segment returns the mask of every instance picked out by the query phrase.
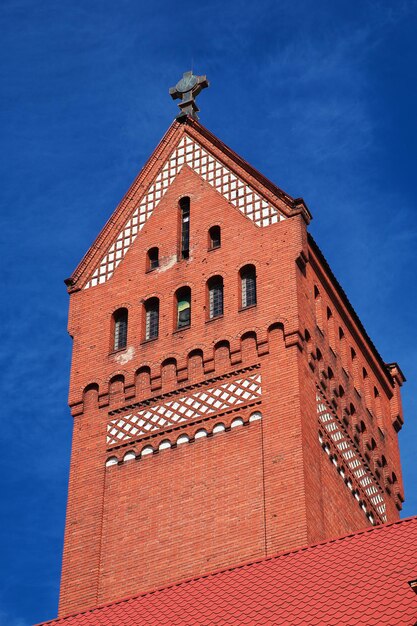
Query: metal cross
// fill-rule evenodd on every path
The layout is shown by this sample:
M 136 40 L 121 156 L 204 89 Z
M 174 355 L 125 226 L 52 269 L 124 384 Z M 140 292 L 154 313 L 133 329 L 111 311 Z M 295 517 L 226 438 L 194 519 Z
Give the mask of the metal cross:
M 181 99 L 181 101 L 178 105 L 181 111 L 181 112 L 177 117 L 177 119 L 184 119 L 188 116 L 194 119 L 198 120 L 197 112 L 199 111 L 195 99 L 203 89 L 209 86 L 209 83 L 205 75 L 203 76 L 195 76 L 191 71 L 187 71 L 176 85 L 168 90 L 173 99 Z

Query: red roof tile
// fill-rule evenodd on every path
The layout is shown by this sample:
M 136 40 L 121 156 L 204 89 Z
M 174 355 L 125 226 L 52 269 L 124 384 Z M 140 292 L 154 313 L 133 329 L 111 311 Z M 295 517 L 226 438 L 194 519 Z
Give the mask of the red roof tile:
M 364 626 L 413 626 L 417 619 L 417 596 L 407 583 L 417 578 L 417 516 L 396 523 L 381 526 L 331 541 L 237 567 L 67 617 L 46 622 L 51 625 L 74 626 L 181 626 L 271 625 Z

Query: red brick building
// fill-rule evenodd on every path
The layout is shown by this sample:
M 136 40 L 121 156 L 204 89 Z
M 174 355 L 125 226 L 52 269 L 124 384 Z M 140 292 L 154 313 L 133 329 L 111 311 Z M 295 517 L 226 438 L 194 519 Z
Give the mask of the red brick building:
M 207 622 L 204 610 L 186 619 L 185 613 L 145 620 L 148 592 L 178 583 L 226 570 L 243 573 L 242 564 L 252 563 L 253 572 L 272 560 L 283 573 L 290 556 L 305 553 L 297 547 L 331 544 L 330 561 L 347 563 L 336 543 L 322 544 L 338 536 L 369 537 L 367 546 L 385 536 L 387 552 L 402 543 L 398 534 L 416 526 L 415 522 L 396 524 L 404 497 L 397 437 L 403 421 L 399 388 L 404 380 L 400 367 L 383 361 L 308 230 L 311 215 L 303 200 L 292 198 L 261 175 L 189 115 L 173 123 L 67 284 L 70 295 L 69 331 L 74 340 L 69 399 L 74 427 L 59 616 L 85 612 L 83 616 L 57 620 L 68 624 L 189 623 L 222 623 L 219 615 Z M 121 618 L 90 609 L 139 594 L 144 601 L 135 617 Z M 407 583 L 417 576 L 417 557 L 411 548 L 404 575 L 407 620 L 417 600 Z M 281 621 L 265 616 L 260 620 L 227 620 L 223 623 L 361 623 L 344 621 Z M 315 547 L 309 567 L 320 570 L 319 546 Z M 213 591 L 207 604 L 222 603 Z M 360 570 L 353 558 L 351 577 Z

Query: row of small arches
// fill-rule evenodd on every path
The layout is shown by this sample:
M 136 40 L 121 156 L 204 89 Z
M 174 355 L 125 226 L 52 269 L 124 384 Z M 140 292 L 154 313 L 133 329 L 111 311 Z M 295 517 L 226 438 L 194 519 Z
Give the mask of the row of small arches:
M 332 369 L 328 366 L 327 371 L 323 369 L 322 373 L 330 380 L 335 377 Z M 315 354 L 315 359 L 319 362 L 324 358 L 319 348 L 317 348 Z M 380 393 L 377 387 L 374 384 L 373 389 L 373 398 L 380 398 Z M 362 378 L 365 382 L 368 378 L 368 374 L 367 370 L 363 366 L 362 371 Z M 355 350 L 351 347 L 351 354 L 352 362 L 356 358 L 356 354 Z M 344 390 L 342 386 L 339 386 L 340 397 L 344 395 Z M 310 336 L 307 330 L 306 333 L 306 341 L 310 341 Z
M 283 324 L 277 320 L 264 331 L 260 329 L 244 331 L 232 339 L 220 339 L 213 345 L 205 349 L 195 348 L 181 355 L 170 356 L 159 362 L 143 365 L 133 372 L 121 371 L 114 372 L 105 379 L 98 381 L 90 381 L 80 392 L 77 404 L 91 407 L 95 406 L 99 398 L 103 399 L 105 395 L 122 397 L 126 389 L 135 397 L 143 398 L 160 391 L 171 391 L 178 384 L 188 384 L 198 382 L 210 374 L 214 377 L 226 374 L 230 367 L 248 363 L 255 363 L 258 358 L 278 346 L 279 342 L 283 342 Z M 135 386 L 136 390 L 132 391 Z
M 222 275 L 215 275 L 208 279 L 206 285 L 206 307 L 208 320 L 222 317 L 224 312 L 224 284 Z M 256 269 L 253 264 L 247 264 L 239 270 L 240 309 L 248 308 L 256 305 L 257 301 Z M 188 285 L 177 289 L 174 295 L 174 330 L 186 329 L 191 326 L 191 289 Z M 145 300 L 143 304 L 143 312 L 142 337 L 145 342 L 159 337 L 160 301 L 158 297 L 152 297 Z M 113 333 L 112 350 L 120 350 L 126 348 L 128 335 L 128 308 L 120 308 L 113 313 L 112 320 Z
M 326 305 L 323 311 L 324 302 L 316 284 L 314 290 L 315 316 L 317 326 L 324 335 L 327 331 L 329 346 L 335 354 L 340 354 L 342 365 L 352 377 L 354 385 L 360 395 L 364 394 L 367 407 L 377 418 L 379 427 L 384 431 L 383 414 L 383 399 L 377 386 L 374 384 L 373 377 L 369 375 L 367 369 L 361 363 L 361 355 L 358 355 L 354 347 L 348 345 L 348 340 L 344 330 L 339 324 L 330 307 Z M 320 350 L 317 349 L 316 354 L 317 361 L 322 358 Z M 310 333 L 306 330 L 306 341 L 311 340 Z
M 159 443 L 158 447 L 154 447 L 147 443 L 138 454 L 132 450 L 127 451 L 124 455 L 121 461 L 115 456 L 109 457 L 106 462 L 106 467 L 108 467 L 132 460 L 146 457 L 155 453 L 203 438 L 225 432 L 227 430 L 233 429 L 262 419 L 262 414 L 258 411 L 254 411 L 246 422 L 241 417 L 235 418 L 231 423 L 229 428 L 223 422 L 219 422 L 214 425 L 211 432 L 206 429 L 202 428 L 196 431 L 193 437 L 183 434 L 179 435 L 175 441 L 171 441 L 169 438 L 164 439 Z
M 361 439 L 370 451 L 374 450 L 378 447 L 375 439 L 372 435 L 373 431 L 372 424 L 372 420 L 367 426 L 364 420 L 360 418 L 356 408 L 354 404 L 351 402 L 343 407 L 343 420 L 344 424 L 348 429 L 352 429 L 355 441 L 360 446 Z M 323 356 L 319 348 L 315 349 L 315 359 L 320 363 L 321 385 L 325 390 L 327 381 L 334 381 L 335 383 L 332 392 L 334 396 L 332 403 L 336 408 L 336 398 L 342 399 L 345 395 L 345 390 L 343 386 L 337 384 L 333 370 L 324 363 Z M 372 419 L 375 417 L 369 407 L 369 397 L 366 396 L 364 406 Z M 378 389 L 375 385 L 373 388 L 373 397 L 376 401 L 380 400 L 380 394 Z M 365 381 L 368 376 L 367 371 L 363 367 L 363 377 Z M 383 430 L 379 424 L 379 430 L 380 438 L 383 439 Z M 306 340 L 310 341 L 310 335 L 306 330 Z M 380 415 L 380 413 L 377 413 L 377 422 Z M 368 454 L 367 459 L 369 460 Z

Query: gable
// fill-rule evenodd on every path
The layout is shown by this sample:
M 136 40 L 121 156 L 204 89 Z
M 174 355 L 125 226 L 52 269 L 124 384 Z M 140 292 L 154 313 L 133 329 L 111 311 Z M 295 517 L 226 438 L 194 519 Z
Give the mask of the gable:
M 94 271 L 86 284 L 85 289 L 104 283 L 111 278 L 115 270 L 124 257 L 140 231 L 157 207 L 161 199 L 180 171 L 186 165 L 205 180 L 229 202 L 238 209 L 258 226 L 263 227 L 276 223 L 286 218 L 274 206 L 200 145 L 197 141 L 185 135 L 160 169 L 158 174 L 127 222 Z

